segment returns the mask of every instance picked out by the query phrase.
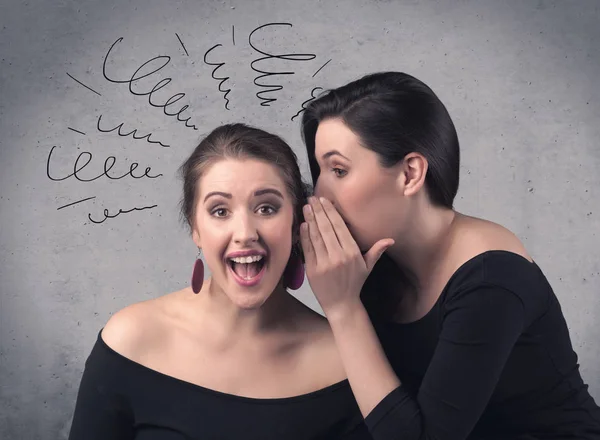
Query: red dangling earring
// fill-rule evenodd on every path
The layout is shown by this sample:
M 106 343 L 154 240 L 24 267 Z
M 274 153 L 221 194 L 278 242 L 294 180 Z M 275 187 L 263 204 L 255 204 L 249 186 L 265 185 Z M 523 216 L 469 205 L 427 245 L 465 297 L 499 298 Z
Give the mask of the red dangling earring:
M 300 257 L 293 251 L 291 257 L 284 271 L 283 280 L 284 287 L 289 288 L 295 290 L 299 289 L 302 285 L 304 281 L 304 274 L 305 276 L 304 266 Z
M 194 266 L 191 281 L 191 286 L 194 293 L 197 294 L 199 293 L 202 287 L 204 279 L 204 266 L 203 262 L 201 258 L 201 248 L 198 248 L 198 254 Z

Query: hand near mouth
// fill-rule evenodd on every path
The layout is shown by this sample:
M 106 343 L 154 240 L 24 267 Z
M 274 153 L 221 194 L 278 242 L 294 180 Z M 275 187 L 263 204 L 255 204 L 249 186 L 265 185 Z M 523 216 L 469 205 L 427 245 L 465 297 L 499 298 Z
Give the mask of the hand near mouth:
M 363 255 L 346 224 L 331 202 L 323 198 L 319 199 L 311 197 L 308 204 L 304 208 L 304 215 L 306 222 L 301 225 L 301 242 L 305 258 L 305 268 L 310 285 L 325 314 L 329 317 L 337 310 L 346 310 L 350 306 L 360 303 L 360 291 L 367 277 L 378 260 L 388 247 L 394 244 L 394 239 L 383 239 L 378 241 Z

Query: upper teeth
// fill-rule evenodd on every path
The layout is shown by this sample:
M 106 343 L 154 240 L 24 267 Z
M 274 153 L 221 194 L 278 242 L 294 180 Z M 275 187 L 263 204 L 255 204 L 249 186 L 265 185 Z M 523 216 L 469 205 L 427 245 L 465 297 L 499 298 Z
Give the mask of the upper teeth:
M 262 255 L 253 255 L 255 256 L 239 257 L 231 258 L 232 262 L 243 264 L 247 264 L 260 261 L 263 257 Z

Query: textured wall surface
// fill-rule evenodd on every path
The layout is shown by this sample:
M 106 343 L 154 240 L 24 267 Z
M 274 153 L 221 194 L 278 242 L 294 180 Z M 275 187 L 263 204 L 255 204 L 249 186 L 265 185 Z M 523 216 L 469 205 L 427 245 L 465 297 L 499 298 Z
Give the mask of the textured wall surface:
M 596 1 L 344 1 L 284 1 L 32 0 L 25 2 L 3 0 L 0 8 L 0 439 L 66 439 L 83 365 L 98 333 L 112 313 L 126 305 L 182 288 L 187 284 L 197 250 L 178 220 L 179 183 L 174 172 L 201 136 L 222 122 L 243 121 L 280 133 L 297 150 L 306 178 L 309 174 L 296 115 L 315 87 L 333 87 L 375 70 L 402 70 L 424 80 L 439 94 L 455 120 L 462 146 L 462 173 L 457 208 L 468 214 L 485 217 L 508 227 L 521 237 L 554 286 L 567 318 L 584 377 L 596 399 L 600 399 L 600 176 L 600 25 L 600 4 Z M 298 296 L 312 307 L 319 309 L 306 283 Z M 257 79 L 259 70 L 276 74 Z M 171 115 L 187 104 L 179 119 Z M 132 162 L 139 167 L 128 175 Z M 171 98 L 172 106 L 160 107 Z

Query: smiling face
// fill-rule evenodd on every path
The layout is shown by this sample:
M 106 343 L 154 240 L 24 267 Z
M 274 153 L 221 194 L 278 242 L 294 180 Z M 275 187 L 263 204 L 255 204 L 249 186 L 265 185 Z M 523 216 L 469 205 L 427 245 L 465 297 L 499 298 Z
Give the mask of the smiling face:
M 315 155 L 319 165 L 320 173 L 315 186 L 315 194 L 330 199 L 346 222 L 352 234 L 362 251 L 366 251 L 380 239 L 398 236 L 406 219 L 406 199 L 403 195 L 403 163 L 387 168 L 381 166 L 376 153 L 362 146 L 358 137 L 339 119 L 327 119 L 319 123 L 315 139 Z
M 196 205 L 193 238 L 197 245 L 202 248 L 205 260 L 212 272 L 212 283 L 222 290 L 233 303 L 243 309 L 254 309 L 263 305 L 279 284 L 290 255 L 292 243 L 293 203 L 278 169 L 268 163 L 254 159 L 227 159 L 219 160 L 206 168 L 199 181 L 198 197 Z

